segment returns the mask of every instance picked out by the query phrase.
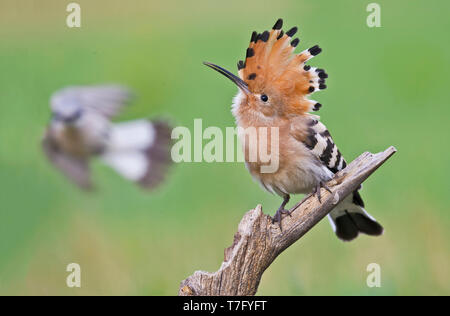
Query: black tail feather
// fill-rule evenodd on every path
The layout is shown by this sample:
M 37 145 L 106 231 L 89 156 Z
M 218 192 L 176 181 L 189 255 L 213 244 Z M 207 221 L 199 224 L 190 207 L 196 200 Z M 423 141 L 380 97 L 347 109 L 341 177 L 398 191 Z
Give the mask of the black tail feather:
M 344 241 L 350 241 L 354 239 L 358 236 L 358 229 L 352 220 L 350 216 L 346 215 L 344 215 L 339 217 L 335 219 L 336 230 L 335 232 L 338 237 L 339 238 Z
M 336 228 L 336 235 L 341 239 L 345 241 L 350 241 L 354 239 L 358 236 L 359 232 L 372 236 L 377 236 L 382 235 L 383 231 L 383 227 L 377 222 L 369 217 L 365 214 L 345 211 L 345 214 L 336 218 L 335 222 Z
M 373 236 L 378 236 L 382 234 L 383 232 L 383 228 L 379 223 L 364 215 L 359 213 L 351 213 L 349 214 L 360 232 Z

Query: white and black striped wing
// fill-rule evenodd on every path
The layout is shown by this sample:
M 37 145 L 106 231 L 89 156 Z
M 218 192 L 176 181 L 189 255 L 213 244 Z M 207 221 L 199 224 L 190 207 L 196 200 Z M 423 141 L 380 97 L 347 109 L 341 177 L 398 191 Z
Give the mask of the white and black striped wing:
M 326 126 L 317 119 L 312 119 L 308 122 L 307 137 L 303 142 L 306 147 L 334 174 L 343 169 L 348 165 L 337 146 L 334 142 Z M 364 207 L 363 201 L 358 191 L 361 187 L 353 192 L 353 203 L 362 207 Z
M 318 159 L 334 174 L 348 166 L 344 158 L 334 142 L 326 126 L 317 119 L 311 119 L 308 123 L 307 136 L 303 143 L 307 148 L 311 150 Z M 358 191 L 362 188 L 360 187 L 353 192 L 352 202 L 360 207 L 364 207 L 364 203 Z
M 345 160 L 333 140 L 330 134 L 325 125 L 321 123 L 318 119 L 311 119 L 307 122 L 308 126 L 306 133 L 306 137 L 303 142 L 306 147 L 331 171 L 335 173 L 345 168 L 346 164 Z
M 337 236 L 344 241 L 350 241 L 357 237 L 360 232 L 368 235 L 377 236 L 382 234 L 383 228 L 378 222 L 365 211 L 364 207 L 364 203 L 357 189 L 334 208 L 328 215 L 333 228 Z M 309 118 L 307 125 L 306 136 L 303 141 L 304 145 L 332 172 L 335 173 L 345 168 L 347 164 L 332 138 L 325 125 L 315 118 Z

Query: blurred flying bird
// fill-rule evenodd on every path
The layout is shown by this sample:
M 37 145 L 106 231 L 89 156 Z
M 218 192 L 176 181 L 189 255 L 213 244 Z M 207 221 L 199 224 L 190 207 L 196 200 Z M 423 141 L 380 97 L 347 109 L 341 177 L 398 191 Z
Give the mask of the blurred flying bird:
M 89 167 L 90 158 L 98 157 L 105 163 L 127 179 L 137 183 L 144 188 L 153 188 L 163 180 L 171 160 L 170 155 L 171 132 L 168 124 L 162 121 L 151 121 L 143 119 L 120 123 L 113 123 L 109 120 L 117 115 L 122 107 L 130 102 L 132 95 L 128 89 L 118 85 L 100 85 L 96 86 L 75 86 L 65 88 L 53 94 L 50 101 L 52 116 L 42 142 L 43 150 L 51 163 L 82 189 L 91 189 L 92 185 Z
M 224 75 L 237 85 L 239 90 L 233 101 L 232 110 L 238 126 L 244 129 L 251 127 L 278 128 L 279 138 L 279 166 L 276 172 L 270 173 L 261 172 L 262 161 L 248 161 L 249 142 L 244 139 L 245 134 L 240 134 L 247 168 L 251 174 L 265 189 L 282 197 L 283 201 L 273 218 L 273 222 L 279 222 L 281 228 L 282 214 L 291 214 L 285 207 L 290 198 L 290 194 L 315 193 L 320 201 L 322 188 L 329 190 L 324 184 L 333 177 L 335 173 L 347 166 L 345 161 L 324 124 L 319 121 L 319 117 L 308 112 L 320 110 L 321 104 L 308 98 L 312 93 L 326 88 L 325 80 L 328 76 L 324 70 L 304 64 L 309 60 L 321 52 L 321 48 L 316 45 L 295 55 L 294 51 L 300 40 L 293 37 L 298 30 L 295 26 L 286 32 L 282 30 L 283 21 L 279 19 L 271 30 L 261 33 L 253 32 L 246 53 L 246 59 L 237 63 L 239 77 L 216 65 L 206 62 L 204 64 Z M 349 241 L 357 237 L 360 232 L 375 236 L 383 234 L 383 227 L 365 211 L 363 201 L 357 189 L 335 207 L 328 216 L 335 233 L 341 240 Z M 261 143 L 260 136 L 255 142 Z M 264 142 L 271 142 L 270 138 Z

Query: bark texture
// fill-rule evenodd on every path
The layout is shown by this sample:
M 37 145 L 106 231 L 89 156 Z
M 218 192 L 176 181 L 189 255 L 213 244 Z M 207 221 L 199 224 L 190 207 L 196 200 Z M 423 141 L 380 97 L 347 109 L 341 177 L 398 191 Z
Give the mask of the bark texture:
M 326 185 L 331 189 L 332 193 L 322 189 L 322 204 L 314 195 L 308 195 L 295 206 L 291 216 L 284 216 L 282 220 L 282 232 L 277 222 L 273 224 L 270 216 L 263 213 L 260 205 L 246 213 L 242 219 L 234 236 L 233 244 L 225 250 L 224 260 L 219 270 L 213 273 L 198 271 L 181 282 L 178 294 L 183 296 L 236 295 L 256 295 L 259 283 L 264 272 L 275 259 L 279 255 L 287 248 L 299 239 L 330 212 L 334 206 L 352 192 L 389 158 L 397 151 L 391 146 L 383 152 L 375 154 L 365 152 L 348 165 L 345 169 L 339 172 Z

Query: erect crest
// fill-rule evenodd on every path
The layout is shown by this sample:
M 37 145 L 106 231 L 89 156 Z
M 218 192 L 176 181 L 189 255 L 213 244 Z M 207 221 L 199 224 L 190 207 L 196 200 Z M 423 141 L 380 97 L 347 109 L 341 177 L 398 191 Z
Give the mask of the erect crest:
M 254 93 L 262 93 L 269 87 L 278 91 L 287 101 L 287 113 L 299 114 L 310 111 L 316 111 L 321 107 L 320 103 L 307 99 L 308 95 L 318 90 L 326 89 L 325 80 L 328 76 L 323 69 L 318 69 L 304 64 L 310 59 L 321 52 L 321 48 L 317 45 L 305 50 L 298 54 L 294 54 L 294 50 L 299 43 L 299 38 L 291 39 L 297 31 L 297 26 L 285 32 L 282 29 L 283 22 L 280 18 L 270 31 L 265 31 L 262 33 L 253 32 L 251 38 L 250 44 L 247 50 L 245 62 L 240 60 L 238 63 L 239 77 L 247 84 L 250 91 Z

